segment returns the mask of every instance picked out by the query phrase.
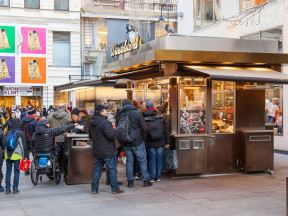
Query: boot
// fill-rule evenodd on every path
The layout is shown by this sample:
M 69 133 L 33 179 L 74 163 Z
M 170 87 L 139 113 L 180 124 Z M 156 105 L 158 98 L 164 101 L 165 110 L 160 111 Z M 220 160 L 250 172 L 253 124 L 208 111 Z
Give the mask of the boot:
M 134 181 L 128 181 L 128 187 L 131 188 L 134 186 Z
M 144 185 L 142 186 L 147 187 L 148 187 L 152 186 L 152 182 L 151 184 L 150 180 L 146 180 L 145 182 L 144 180 Z

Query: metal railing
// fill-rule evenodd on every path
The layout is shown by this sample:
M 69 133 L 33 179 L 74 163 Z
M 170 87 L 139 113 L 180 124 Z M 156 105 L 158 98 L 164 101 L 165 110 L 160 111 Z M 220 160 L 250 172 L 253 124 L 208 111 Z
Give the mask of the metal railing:
M 97 79 L 101 77 L 100 75 L 69 75 L 69 82 L 71 83 L 77 81 L 92 80 Z

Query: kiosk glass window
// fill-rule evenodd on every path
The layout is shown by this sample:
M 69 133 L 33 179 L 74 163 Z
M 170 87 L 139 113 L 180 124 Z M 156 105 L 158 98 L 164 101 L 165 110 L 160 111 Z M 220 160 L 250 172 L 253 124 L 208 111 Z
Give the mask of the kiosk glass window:
M 206 116 L 206 80 L 203 78 L 181 78 L 180 81 L 179 92 L 180 90 L 179 101 L 180 105 L 179 122 L 179 130 L 180 134 L 196 134 L 205 133 L 206 131 L 205 125 L 206 119 L 205 114 Z
M 215 133 L 234 133 L 235 131 L 235 82 L 221 81 L 212 81 L 212 132 Z

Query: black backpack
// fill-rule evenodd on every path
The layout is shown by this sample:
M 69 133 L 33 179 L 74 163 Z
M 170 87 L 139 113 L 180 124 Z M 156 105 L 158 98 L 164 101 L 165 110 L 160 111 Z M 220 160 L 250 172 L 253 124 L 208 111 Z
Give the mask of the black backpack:
M 117 137 L 119 142 L 125 144 L 133 143 L 135 141 L 135 137 L 132 136 L 132 129 L 128 114 L 126 113 L 119 116 L 117 127 L 118 131 L 118 137 Z
M 147 134 L 149 138 L 153 141 L 157 141 L 163 139 L 165 131 L 164 130 L 164 122 L 162 116 L 156 116 L 154 117 L 146 117 L 145 119 L 147 127 Z

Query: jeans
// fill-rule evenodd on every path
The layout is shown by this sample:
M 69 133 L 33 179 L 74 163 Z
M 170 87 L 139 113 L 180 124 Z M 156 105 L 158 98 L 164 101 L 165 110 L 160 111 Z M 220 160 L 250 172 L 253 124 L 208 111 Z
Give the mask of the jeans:
M 268 123 L 275 123 L 275 117 L 269 116 L 268 117 Z
M 60 167 L 61 172 L 64 172 L 66 165 L 66 163 L 64 159 L 64 142 L 56 142 L 55 146 L 55 150 L 58 156 L 59 167 Z
M 147 169 L 147 161 L 145 144 L 143 141 L 139 146 L 131 147 L 124 147 L 124 150 L 126 154 L 126 170 L 127 180 L 129 181 L 133 181 L 134 179 L 134 153 L 136 157 L 136 158 L 139 163 L 141 174 L 143 178 L 144 182 L 145 181 L 151 180 L 150 179 Z
M 2 171 L 4 156 L 2 155 L 0 155 L 0 186 L 1 188 L 3 178 L 4 176 Z M 2 154 L 1 151 L 0 154 Z
M 160 148 L 149 148 L 149 167 L 150 179 L 152 180 L 156 180 L 160 178 L 161 176 L 163 165 L 164 148 L 162 147 L 158 147 Z
M 14 176 L 13 187 L 13 191 L 17 191 L 18 190 L 19 182 L 20 171 L 19 170 L 20 160 L 11 160 L 7 159 L 6 162 L 6 190 L 11 190 L 11 181 L 12 167 L 14 163 Z
M 109 174 L 109 178 L 111 186 L 112 192 L 115 192 L 119 190 L 119 187 L 117 177 L 117 160 L 116 156 L 113 156 L 113 157 L 105 159 L 95 159 L 93 174 L 93 177 L 91 187 L 92 191 L 94 191 L 98 192 L 99 184 L 101 178 L 102 172 L 103 167 L 106 165 L 106 167 L 108 170 Z

